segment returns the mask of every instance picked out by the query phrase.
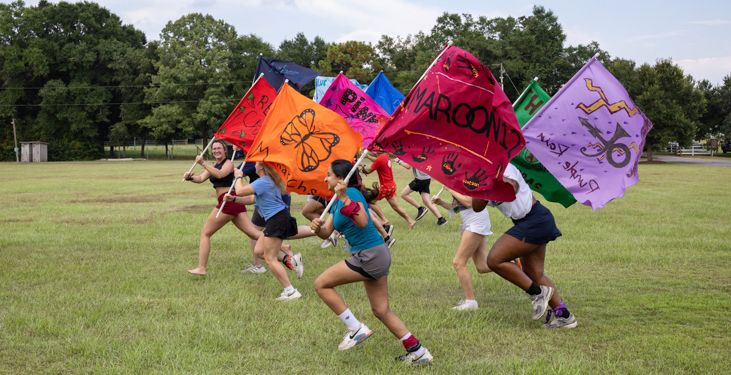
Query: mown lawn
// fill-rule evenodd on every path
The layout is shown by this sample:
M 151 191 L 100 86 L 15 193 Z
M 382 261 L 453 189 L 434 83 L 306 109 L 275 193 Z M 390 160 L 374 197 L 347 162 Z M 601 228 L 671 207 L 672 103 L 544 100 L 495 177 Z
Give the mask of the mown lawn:
M 547 331 L 530 319 L 531 307 L 525 293 L 493 274 L 472 274 L 480 310 L 460 313 L 450 310 L 464 296 L 451 263 L 459 239 L 458 216 L 441 228 L 430 213 L 412 230 L 386 205 L 381 207 L 396 226 L 390 282 L 391 307 L 436 358 L 431 368 L 403 368 L 392 361 L 404 348 L 371 314 L 362 284 L 339 287 L 351 310 L 375 332 L 369 340 L 345 353 L 336 350 L 346 328 L 318 298 L 311 285 L 323 270 L 347 256 L 341 249 L 319 249 L 320 241 L 313 238 L 289 242 L 304 254 L 305 278 L 290 277 L 304 298 L 286 304 L 274 301 L 282 290 L 271 274 L 245 275 L 239 272 L 251 259 L 247 238 L 230 224 L 214 236 L 207 277 L 195 277 L 184 272 L 196 265 L 199 232 L 215 201 L 213 187 L 180 182 L 182 174 L 193 164 L 187 161 L 0 164 L 0 374 L 293 373 L 297 374 L 404 373 L 659 373 L 701 373 L 722 374 L 731 372 L 731 222 L 731 169 L 672 164 L 640 165 L 640 183 L 598 212 L 577 204 L 568 209 L 548 203 L 564 235 L 548 247 L 546 274 L 553 279 L 565 301 L 580 322 L 577 330 Z M 512 224 L 492 209 L 493 241 Z M 411 173 L 395 165 L 399 189 L 410 180 Z M 299 213 L 306 197 L 295 196 L 292 213 Z M 433 182 L 433 193 L 441 186 Z

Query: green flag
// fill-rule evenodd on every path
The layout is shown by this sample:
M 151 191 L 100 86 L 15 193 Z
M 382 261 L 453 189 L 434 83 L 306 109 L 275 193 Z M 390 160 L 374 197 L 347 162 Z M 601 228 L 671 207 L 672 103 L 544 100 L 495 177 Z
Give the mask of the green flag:
M 577 202 L 571 193 L 566 190 L 557 180 L 530 152 L 528 148 L 524 148 L 521 152 L 512 159 L 511 163 L 521 171 L 524 178 L 532 190 L 542 194 L 546 200 L 562 204 L 565 208 Z M 535 115 L 542 106 L 549 101 L 550 97 L 533 79 L 528 87 L 514 105 L 514 109 L 521 128 Z

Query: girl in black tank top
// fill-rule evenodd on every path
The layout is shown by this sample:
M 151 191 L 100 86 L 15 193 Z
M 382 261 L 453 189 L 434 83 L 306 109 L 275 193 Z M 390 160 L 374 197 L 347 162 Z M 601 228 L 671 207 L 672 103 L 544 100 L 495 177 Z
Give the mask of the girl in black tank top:
M 246 204 L 254 204 L 253 197 L 237 197 L 237 202 L 227 202 L 218 218 L 216 217 L 224 196 L 234 180 L 234 164 L 227 159 L 225 143 L 221 140 L 215 140 L 211 146 L 211 151 L 216 160 L 216 164 L 207 164 L 201 156 L 196 156 L 196 162 L 206 170 L 197 177 L 192 173 L 184 173 L 184 179 L 199 184 L 209 180 L 217 191 L 219 205 L 213 208 L 207 219 L 201 232 L 199 251 L 199 264 L 197 268 L 187 271 L 192 274 L 204 276 L 210 251 L 210 237 L 230 221 L 252 240 L 256 241 L 262 233 L 253 224 L 246 214 Z M 290 245 L 282 245 L 281 250 L 284 254 L 280 254 L 283 259 L 285 254 L 293 257 Z M 235 190 L 230 193 L 235 196 Z

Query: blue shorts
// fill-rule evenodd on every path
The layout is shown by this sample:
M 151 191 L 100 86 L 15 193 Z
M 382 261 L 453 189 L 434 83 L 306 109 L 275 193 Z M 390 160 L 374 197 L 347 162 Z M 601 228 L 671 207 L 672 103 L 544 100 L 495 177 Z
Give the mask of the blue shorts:
M 517 239 L 531 244 L 542 245 L 554 240 L 562 235 L 562 234 L 556 226 L 554 218 L 550 211 L 537 200 L 531 210 L 524 218 L 517 220 L 513 220 L 514 226 L 507 231 L 505 233 Z

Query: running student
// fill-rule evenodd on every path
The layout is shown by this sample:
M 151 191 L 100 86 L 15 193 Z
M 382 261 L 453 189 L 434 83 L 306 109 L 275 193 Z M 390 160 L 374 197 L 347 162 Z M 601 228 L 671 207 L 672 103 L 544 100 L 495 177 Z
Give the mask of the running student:
M 487 251 L 486 236 L 492 235 L 489 213 L 485 210 L 476 213 L 472 208 L 472 202 L 471 198 L 453 191 L 446 187 L 445 188 L 453 197 L 451 205 L 436 196 L 432 197 L 432 202 L 449 210 L 459 212 L 463 222 L 460 226 L 461 238 L 456 254 L 453 260 L 453 266 L 457 274 L 466 299 L 459 301 L 458 305 L 451 309 L 456 310 L 475 310 L 479 308 L 474 295 L 472 280 L 470 273 L 466 266 L 471 257 L 478 273 L 487 273 L 491 271 L 487 264 Z
M 431 177 L 425 173 L 418 170 L 407 163 L 397 158 L 396 159 L 396 163 L 404 168 L 413 170 L 414 180 L 406 187 L 401 191 L 400 197 L 418 209 L 415 220 L 419 220 L 424 217 L 429 210 L 438 218 L 437 224 L 440 226 L 447 224 L 447 220 L 443 217 L 436 207 L 431 201 L 429 196 L 430 192 L 430 187 Z M 419 205 L 415 199 L 409 195 L 414 192 L 419 192 L 423 202 L 426 207 Z
M 477 212 L 482 211 L 486 205 L 497 208 L 506 217 L 512 219 L 514 225 L 494 243 L 487 257 L 487 264 L 494 272 L 527 292 L 533 304 L 533 320 L 540 320 L 550 304 L 553 309 L 549 310 L 544 328 L 575 328 L 578 324 L 576 318 L 569 311 L 563 301 L 555 290 L 555 285 L 544 273 L 544 265 L 547 243 L 562 235 L 556 226 L 554 218 L 550 211 L 534 198 L 530 189 L 517 168 L 510 163 L 505 170 L 503 180 L 512 185 L 516 193 L 516 199 L 512 202 L 495 202 L 473 198 L 473 209 Z M 521 258 L 522 268 L 510 261 L 517 257 Z M 549 321 L 553 313 L 554 319 Z
M 433 362 L 433 357 L 408 330 L 404 324 L 389 308 L 387 279 L 391 262 L 391 256 L 388 248 L 372 224 L 365 196 L 377 194 L 374 190 L 363 189 L 363 193 L 357 188 L 361 186 L 355 174 L 346 183 L 345 178 L 353 166 L 351 162 L 340 159 L 334 161 L 328 170 L 325 181 L 329 189 L 335 193 L 336 200 L 331 209 L 331 215 L 324 221 L 317 218 L 311 222 L 311 228 L 321 238 L 327 238 L 334 229 L 344 233 L 350 244 L 351 257 L 334 265 L 321 274 L 315 281 L 315 289 L 322 300 L 348 327 L 346 334 L 338 346 L 338 350 L 346 350 L 362 342 L 373 333 L 367 326 L 356 319 L 334 287 L 355 282 L 363 282 L 374 315 L 401 341 L 407 352 L 396 360 L 411 364 L 427 364 Z
M 380 187 L 376 187 L 379 192 L 377 200 L 386 199 L 392 208 L 402 217 L 406 220 L 409 225 L 409 229 L 412 229 L 416 222 L 415 220 L 411 219 L 405 209 L 400 206 L 396 197 L 396 191 L 397 187 L 394 181 L 390 157 L 385 153 L 379 153 L 378 158 L 367 154 L 367 158 L 374 162 L 369 166 L 363 165 L 362 169 L 362 173 L 367 174 L 377 171 L 380 183 Z M 379 206 L 373 202 L 373 211 L 377 213 L 382 223 L 387 224 L 388 222 L 383 215 Z
M 285 301 L 300 298 L 301 294 L 290 283 L 285 270 L 279 261 L 291 261 L 299 279 L 303 275 L 303 265 L 301 252 L 290 257 L 280 252 L 283 240 L 289 238 L 301 238 L 311 235 L 309 229 L 305 226 L 298 228 L 296 221 L 290 214 L 288 207 L 282 200 L 282 194 L 285 190 L 285 185 L 272 166 L 256 161 L 255 168 L 259 178 L 251 184 L 244 186 L 240 178 L 236 180 L 235 188 L 236 194 L 226 194 L 224 200 L 235 203 L 238 195 L 248 203 L 252 203 L 249 196 L 254 195 L 254 200 L 265 220 L 265 226 L 255 246 L 255 255 L 265 260 L 270 270 L 278 280 L 284 289 L 280 296 L 276 300 Z M 238 169 L 234 171 L 236 177 L 242 177 L 243 172 Z
M 195 161 L 206 170 L 200 175 L 196 176 L 192 173 L 184 172 L 184 179 L 199 184 L 209 180 L 214 186 L 218 200 L 218 204 L 210 213 L 201 232 L 199 248 L 199 264 L 197 268 L 188 271 L 189 273 L 202 276 L 206 275 L 206 269 L 210 251 L 210 238 L 227 223 L 231 222 L 251 239 L 257 239 L 259 234 L 245 213 L 247 208 L 241 203 L 227 203 L 218 218 L 215 218 L 221 205 L 223 197 L 233 182 L 234 178 L 232 162 L 228 160 L 224 140 L 214 140 L 211 146 L 211 151 L 216 161 L 215 165 L 206 163 L 202 156 L 197 156 Z
M 240 272 L 245 273 L 252 273 L 259 274 L 267 271 L 263 264 L 261 259 L 255 255 L 255 247 L 258 239 L 265 225 L 265 222 L 260 210 L 255 204 L 253 213 L 250 220 L 254 230 L 250 236 L 248 233 L 253 263 Z M 242 169 L 244 175 L 249 178 L 249 184 L 257 180 L 259 177 L 256 173 L 255 163 L 250 162 L 240 164 L 237 169 Z M 280 250 L 282 254 L 283 259 L 282 263 L 291 270 L 294 270 L 293 254 L 290 245 L 283 244 Z M 236 202 L 248 205 L 254 205 L 253 197 L 239 197 Z M 291 202 L 291 198 L 289 194 L 282 194 L 282 201 L 289 207 Z M 245 157 L 245 155 L 238 146 L 234 145 L 234 150 L 236 153 L 237 157 Z M 248 224 L 246 224 L 247 231 L 250 231 Z

